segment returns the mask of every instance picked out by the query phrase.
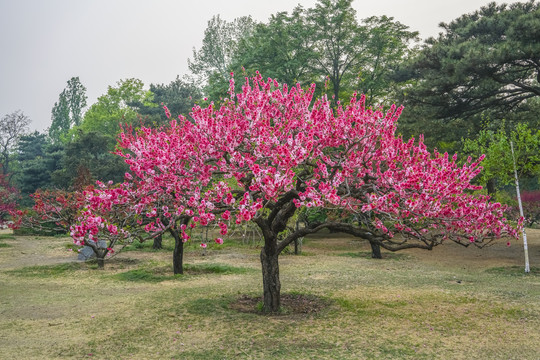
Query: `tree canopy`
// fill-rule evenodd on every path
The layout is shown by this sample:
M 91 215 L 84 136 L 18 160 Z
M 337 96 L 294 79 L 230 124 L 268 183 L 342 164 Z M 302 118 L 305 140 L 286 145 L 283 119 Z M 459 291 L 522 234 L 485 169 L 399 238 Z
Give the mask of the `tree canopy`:
M 534 1 L 522 3 L 504 4 L 498 5 L 493 2 L 472 13 L 463 15 L 447 24 L 440 24 L 443 30 L 438 37 L 428 39 L 417 57 L 407 66 L 402 69 L 402 75 L 406 78 L 417 80 L 415 85 L 407 89 L 405 96 L 406 104 L 410 105 L 405 115 L 414 118 L 422 116 L 434 125 L 428 136 L 432 136 L 436 132 L 454 140 L 477 132 L 481 129 L 481 114 L 487 115 L 493 120 L 502 120 L 509 113 L 527 109 L 528 103 L 540 97 L 540 42 L 540 4 Z
M 52 122 L 49 131 L 49 135 L 53 142 L 65 141 L 65 138 L 70 129 L 74 126 L 79 126 L 82 120 L 83 110 L 87 104 L 86 88 L 82 84 L 79 79 L 79 77 L 72 77 L 67 83 L 67 87 L 63 90 L 59 96 L 59 100 L 54 105 L 52 112 Z
M 23 135 L 28 131 L 28 128 L 31 121 L 20 109 L 12 113 L 4 115 L 0 120 L 0 163 L 2 166 L 2 174 L 5 175 L 10 172 L 10 164 L 19 139 Z
M 265 311 L 278 311 L 280 291 L 278 256 L 295 239 L 326 228 L 355 235 L 393 251 L 408 248 L 430 249 L 446 240 L 451 240 L 465 246 L 474 245 L 481 247 L 504 234 L 517 235 L 517 229 L 503 217 L 504 206 L 490 202 L 487 196 L 470 194 L 480 188 L 470 183 L 480 171 L 479 162 L 470 159 L 461 167 L 449 154 L 430 153 L 422 142 L 406 141 L 394 134 L 401 109 L 393 106 L 386 113 L 365 108 L 365 97 L 351 99 L 349 104 L 337 108 L 335 115 L 326 97 L 312 102 L 315 85 L 304 91 L 299 84 L 290 88 L 271 79 L 265 80 L 260 76 L 246 81 L 241 91 L 235 93 L 232 79 L 230 98 L 221 106 L 195 107 L 192 114 L 193 122 L 182 118 L 161 129 L 144 128 L 140 131 L 121 134 L 118 154 L 125 158 L 132 171 L 119 186 L 102 187 L 89 201 L 80 223 L 74 228 L 73 237 L 78 242 L 97 241 L 108 234 L 127 237 L 134 227 L 120 228 L 106 213 L 117 208 L 130 209 L 126 216 L 141 224 L 146 219 L 145 231 L 157 234 L 172 228 L 179 231 L 183 240 L 189 239 L 189 227 L 217 225 L 223 235 L 227 234 L 230 223 L 254 222 L 260 229 L 265 244 L 261 250 Z M 329 217 L 321 223 L 311 223 L 296 229 L 289 227 L 289 221 L 302 207 L 336 210 L 342 213 L 355 215 L 361 220 L 353 224 L 344 216 Z
M 76 137 L 79 129 L 88 132 L 92 131 L 110 135 L 117 134 L 120 130 L 119 124 L 127 122 L 134 122 L 137 118 L 137 106 L 155 107 L 156 105 L 152 103 L 153 99 L 153 94 L 148 90 L 144 90 L 144 84 L 140 79 L 131 78 L 118 81 L 115 87 L 109 86 L 106 93 L 98 98 L 97 102 L 92 105 L 85 114 L 82 123 L 77 127 L 73 128 L 72 133 Z

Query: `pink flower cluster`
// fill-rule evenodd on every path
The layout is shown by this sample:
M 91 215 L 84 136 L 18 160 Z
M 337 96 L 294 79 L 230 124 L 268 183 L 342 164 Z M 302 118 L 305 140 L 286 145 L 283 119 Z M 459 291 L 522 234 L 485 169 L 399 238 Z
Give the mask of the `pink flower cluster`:
M 180 219 L 190 218 L 190 227 L 217 225 L 221 236 L 228 233 L 228 221 L 239 223 L 252 220 L 269 209 L 292 201 L 298 207 L 338 209 L 345 214 L 371 213 L 372 228 L 391 236 L 396 232 L 403 232 L 416 238 L 436 234 L 456 240 L 479 242 L 484 238 L 508 234 L 515 237 L 520 226 L 512 226 L 503 216 L 504 209 L 500 204 L 490 203 L 488 197 L 473 194 L 479 188 L 470 183 L 480 170 L 479 161 L 458 165 L 456 156 L 428 152 L 422 139 L 405 141 L 396 134 L 396 123 L 402 108 L 391 107 L 386 111 L 365 107 L 365 97 L 354 96 L 349 104 L 334 111 L 326 98 L 313 101 L 314 85 L 305 90 L 299 85 L 289 87 L 259 76 L 247 80 L 239 93 L 234 93 L 234 81 L 231 79 L 231 96 L 222 106 L 194 107 L 190 120 L 182 117 L 159 129 L 143 128 L 139 129 L 125 128 L 120 136 L 117 154 L 123 157 L 131 169 L 124 182 L 116 186 L 104 185 L 86 196 L 87 207 L 73 233 L 75 240 L 85 236 L 94 238 L 103 230 L 113 235 L 134 231 L 133 220 L 151 234 L 176 225 Z M 184 224 L 181 230 L 183 241 L 190 239 Z M 121 218 L 114 214 L 124 214 L 123 228 Z M 216 243 L 221 244 L 224 239 L 216 238 Z

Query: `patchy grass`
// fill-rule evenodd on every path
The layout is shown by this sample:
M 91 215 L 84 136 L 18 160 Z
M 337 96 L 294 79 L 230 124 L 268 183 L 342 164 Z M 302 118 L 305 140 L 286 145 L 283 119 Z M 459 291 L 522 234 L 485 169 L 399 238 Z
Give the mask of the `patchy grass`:
M 86 264 L 78 263 L 62 263 L 64 264 L 50 265 L 44 265 L 30 266 L 8 271 L 6 271 L 7 274 L 26 277 L 30 277 L 47 278 L 74 272 L 81 269 L 81 267 L 87 268 Z
M 263 314 L 259 248 L 230 242 L 228 247 L 211 249 L 205 253 L 195 244 L 188 245 L 185 258 L 186 272 L 182 277 L 172 275 L 171 250 L 149 251 L 145 248 L 120 254 L 106 263 L 105 270 L 96 270 L 93 264 L 72 263 L 49 264 L 46 258 L 36 258 L 35 253 L 55 256 L 58 251 L 67 252 L 65 242 L 18 237 L 9 243 L 14 246 L 0 253 L 0 262 L 10 261 L 10 267 L 0 267 L 0 345 L 3 358 L 43 359 L 52 358 L 141 359 L 525 359 L 537 359 L 540 348 L 540 286 L 537 267 L 528 275 L 522 275 L 522 255 L 517 247 L 495 246 L 479 251 L 445 245 L 434 251 L 406 251 L 402 253 L 384 253 L 382 260 L 370 259 L 369 244 L 330 234 L 305 241 L 302 249 L 312 256 L 281 256 L 280 263 L 283 311 L 276 315 Z M 540 230 L 531 230 L 530 243 L 531 264 L 540 264 Z M 26 257 L 30 257 L 35 263 L 29 267 Z
M 0 234 L 0 240 L 15 240 L 15 236 L 11 234 Z
M 369 251 L 362 251 L 358 252 L 350 252 L 340 253 L 336 255 L 341 256 L 356 258 L 361 258 L 377 260 L 382 260 L 380 259 L 376 259 L 372 258 L 372 253 Z M 384 252 L 382 255 L 383 259 L 400 260 L 410 259 L 410 256 L 407 255 L 402 253 Z
M 510 266 L 506 267 L 496 267 L 485 270 L 489 273 L 509 276 L 540 276 L 540 267 L 530 267 L 530 272 L 525 274 L 524 266 Z
M 169 280 L 180 279 L 186 276 L 204 274 L 243 274 L 250 270 L 250 269 L 236 267 L 224 264 L 186 264 L 184 267 L 184 274 L 180 274 L 174 275 L 169 266 L 163 267 L 151 267 L 135 269 L 113 275 L 116 279 L 124 281 L 160 282 Z

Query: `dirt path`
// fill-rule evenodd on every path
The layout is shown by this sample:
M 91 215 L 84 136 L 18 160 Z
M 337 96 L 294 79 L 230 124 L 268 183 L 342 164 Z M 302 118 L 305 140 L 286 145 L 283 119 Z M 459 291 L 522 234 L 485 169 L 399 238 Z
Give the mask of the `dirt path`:
M 77 253 L 67 249 L 66 245 L 70 243 L 70 238 L 21 236 L 16 236 L 18 237 L 1 239 L 0 243 L 8 245 L 0 248 L 0 269 L 8 269 L 39 265 L 49 265 L 63 263 L 73 261 L 77 261 Z M 0 234 L 10 234 L 9 230 L 1 230 Z

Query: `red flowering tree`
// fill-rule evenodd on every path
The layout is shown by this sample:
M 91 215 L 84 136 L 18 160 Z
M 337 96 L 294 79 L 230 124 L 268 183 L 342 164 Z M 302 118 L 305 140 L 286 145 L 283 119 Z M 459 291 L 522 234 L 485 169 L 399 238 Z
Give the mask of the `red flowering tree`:
M 393 106 L 387 113 L 365 107 L 364 98 L 353 97 L 349 104 L 334 111 L 325 98 L 312 102 L 314 86 L 305 91 L 299 85 L 289 88 L 270 79 L 266 81 L 259 76 L 245 82 L 241 92 L 234 94 L 234 84 L 231 79 L 231 98 L 217 109 L 213 104 L 206 108 L 193 107 L 192 123 L 183 118 L 160 131 L 143 129 L 138 136 L 122 136 L 122 147 L 130 149 L 131 153 L 120 152 L 136 175 L 142 203 L 140 213 L 155 218 L 154 227 L 162 229 L 173 226 L 177 218 L 191 218 L 192 226 L 204 226 L 216 221 L 224 234 L 228 233 L 226 221 L 252 221 L 260 228 L 264 241 L 261 256 L 265 312 L 276 312 L 280 306 L 279 254 L 294 240 L 325 228 L 352 234 L 393 251 L 408 248 L 430 249 L 448 239 L 465 246 L 474 245 L 481 247 L 503 235 L 517 236 L 517 229 L 509 224 L 503 216 L 503 206 L 489 202 L 488 196 L 472 195 L 479 188 L 470 182 L 480 171 L 479 161 L 470 160 L 461 167 L 456 164 L 456 156 L 428 152 L 422 141 L 405 140 L 395 135 L 396 125 L 401 109 Z M 287 225 L 301 207 L 325 208 L 348 216 L 336 217 L 294 228 Z M 158 217 L 159 209 L 156 205 L 165 196 L 167 205 Z M 358 221 L 354 223 L 343 220 L 353 214 Z
M 44 190 L 38 189 L 35 193 L 30 195 L 34 201 L 34 205 L 31 212 L 27 211 L 18 211 L 14 212 L 14 228 L 24 227 L 46 232 L 68 232 L 71 225 L 75 223 L 78 217 L 79 208 L 82 206 L 84 199 L 82 192 L 70 192 L 62 190 Z
M 8 184 L 6 175 L 3 175 L 1 169 L 2 165 L 0 163 L 0 226 L 4 226 L 4 224 L 8 221 L 8 217 L 14 212 L 17 206 L 17 201 L 19 197 L 18 190 Z
M 103 267 L 106 256 L 113 251 L 114 246 L 118 243 L 131 243 L 131 237 L 125 232 L 115 230 L 117 224 L 122 227 L 129 227 L 131 219 L 127 214 L 126 207 L 118 206 L 111 210 L 95 209 L 91 216 L 86 216 L 93 197 L 102 192 L 103 188 L 107 188 L 107 194 L 110 198 L 116 189 L 98 182 L 98 189 L 88 185 L 84 190 L 70 192 L 62 190 L 43 190 L 39 189 L 31 196 L 34 201 L 34 205 L 30 211 L 15 210 L 11 212 L 14 220 L 12 228 L 30 228 L 43 232 L 65 232 L 72 231 L 81 217 L 85 217 L 89 235 L 85 238 L 75 238 L 75 244 L 90 247 L 96 256 L 99 268 Z M 99 232 L 102 236 L 94 236 Z
M 168 231 L 176 241 L 173 253 L 173 272 L 180 275 L 183 271 L 183 244 L 190 239 L 190 230 L 198 225 L 205 226 L 215 223 L 217 218 L 228 219 L 228 212 L 215 204 L 222 204 L 221 197 L 229 188 L 222 182 L 214 183 L 213 172 L 216 166 L 211 164 L 210 158 L 201 156 L 197 131 L 193 131 L 194 125 L 182 118 L 180 122 L 172 121 L 170 126 L 157 130 L 144 127 L 136 131 L 132 128 L 125 129 L 120 136 L 117 154 L 125 158 L 131 172 L 125 174 L 125 181 L 113 187 L 100 186 L 91 194 L 86 197 L 86 210 L 82 213 L 78 224 L 72 227 L 72 235 L 76 241 L 85 242 L 110 236 L 110 228 L 116 233 L 122 233 L 124 237 L 137 238 L 141 241 L 158 236 Z M 226 233 L 226 224 L 219 222 L 222 227 L 222 234 Z M 216 238 L 216 243 L 223 243 L 222 238 Z M 111 214 L 123 214 L 123 216 L 111 216 Z

